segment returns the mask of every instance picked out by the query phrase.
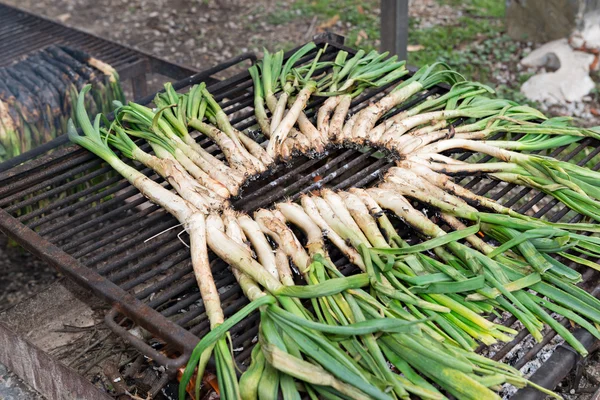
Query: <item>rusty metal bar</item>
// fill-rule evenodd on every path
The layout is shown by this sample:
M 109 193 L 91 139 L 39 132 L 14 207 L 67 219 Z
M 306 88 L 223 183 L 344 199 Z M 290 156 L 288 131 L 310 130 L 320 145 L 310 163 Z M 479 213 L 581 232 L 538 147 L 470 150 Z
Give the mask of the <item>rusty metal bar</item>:
M 172 322 L 162 317 L 154 310 L 130 294 L 125 292 L 116 285 L 94 272 L 80 264 L 72 257 L 65 253 L 57 247 L 39 236 L 33 231 L 23 225 L 3 210 L 0 210 L 0 230 L 5 234 L 13 238 L 26 249 L 49 264 L 58 268 L 72 279 L 82 285 L 90 288 L 93 292 L 118 308 L 121 312 L 158 337 L 169 337 L 176 346 L 182 351 L 189 350 L 198 340 L 196 336 L 184 330 L 176 329 Z

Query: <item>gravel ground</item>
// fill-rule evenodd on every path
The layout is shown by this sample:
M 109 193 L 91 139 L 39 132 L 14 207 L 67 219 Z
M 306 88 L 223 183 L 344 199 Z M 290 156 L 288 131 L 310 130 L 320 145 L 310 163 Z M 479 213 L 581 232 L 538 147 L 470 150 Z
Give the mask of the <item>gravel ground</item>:
M 108 38 L 181 64 L 197 68 L 205 68 L 240 53 L 248 51 L 259 51 L 264 46 L 274 48 L 281 43 L 299 43 L 311 37 L 311 19 L 300 17 L 292 22 L 276 25 L 272 25 L 267 22 L 268 11 L 275 7 L 277 1 L 271 0 L 246 1 L 240 0 L 200 1 L 173 0 L 169 1 L 127 0 L 71 0 L 67 1 L 53 0 L 26 0 L 22 1 L 8 0 L 7 3 L 56 19 L 70 26 L 76 27 L 97 35 Z

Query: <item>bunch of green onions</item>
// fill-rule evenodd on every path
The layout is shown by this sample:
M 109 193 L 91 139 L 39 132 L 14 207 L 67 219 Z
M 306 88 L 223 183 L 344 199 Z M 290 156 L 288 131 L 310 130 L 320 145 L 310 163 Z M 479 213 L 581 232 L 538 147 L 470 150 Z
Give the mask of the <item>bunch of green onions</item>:
M 68 118 L 74 117 L 74 97 L 84 84 L 90 83 L 94 86 L 86 100 L 88 109 L 98 112 L 110 113 L 113 100 L 123 101 L 123 95 L 117 72 L 110 66 L 78 50 L 62 46 L 49 46 L 8 67 L 0 68 L 0 162 L 14 157 L 53 139 L 60 133 L 66 131 Z
M 197 373 L 196 395 L 209 357 L 214 354 L 222 397 L 229 399 L 276 398 L 280 391 L 285 399 L 300 399 L 303 392 L 312 398 L 394 399 L 415 396 L 427 399 L 444 399 L 444 392 L 465 399 L 498 398 L 495 393 L 504 382 L 520 387 L 531 384 L 512 368 L 473 353 L 477 345 L 511 341 L 516 331 L 487 319 L 486 315 L 508 313 L 516 317 L 538 342 L 545 323 L 582 355 L 588 352 L 549 312 L 568 318 L 599 338 L 600 302 L 576 286 L 582 275 L 561 262 L 561 258 L 599 270 L 600 266 L 586 258 L 600 256 L 600 239 L 593 235 L 600 230 L 594 223 L 553 223 L 520 214 L 454 183 L 450 176 L 478 173 L 545 191 L 568 206 L 597 221 L 599 193 L 593 185 L 597 172 L 528 152 L 572 144 L 586 137 L 598 138 L 596 131 L 574 128 L 563 118 L 548 119 L 536 109 L 489 97 L 493 89 L 468 81 L 442 63 L 422 68 L 371 105 L 349 117 L 352 99 L 361 96 L 368 88 L 388 86 L 407 75 L 404 63 L 375 52 L 339 53 L 334 61 L 323 61 L 325 52 L 310 42 L 284 62 L 283 52 L 265 53 L 264 59 L 249 70 L 254 82 L 254 104 L 258 126 L 269 141 L 265 149 L 245 133 L 236 129 L 203 83 L 192 87 L 188 93 L 178 94 L 169 83 L 155 99 L 155 110 L 132 103 L 120 106 L 111 125 L 98 114 L 93 125 L 86 114 L 86 86 L 78 97 L 76 115 L 84 137 L 69 124 L 70 139 L 100 156 L 151 200 L 175 216 L 189 233 L 193 267 L 212 328 L 195 349 L 182 378 L 179 395 L 183 399 L 188 381 Z M 301 197 L 300 203 L 282 202 L 251 216 L 230 210 L 228 201 L 250 177 L 267 172 L 277 159 L 286 160 L 295 151 L 312 156 L 330 145 L 376 146 L 400 157 L 377 187 L 337 192 L 328 189 Z M 255 309 L 261 313 L 260 331 L 250 366 L 238 383 L 228 338 L 228 330 Z M 227 263 L 251 304 L 225 321 L 208 261 L 208 249 Z M 153 182 L 119 159 L 108 145 L 148 167 L 167 180 L 176 194 Z M 441 82 L 453 85 L 449 91 L 392 116 L 402 104 Z M 338 248 L 361 272 L 346 277 L 329 258 L 326 241 Z M 453 159 L 446 152 L 458 149 L 485 154 L 500 161 L 474 164 Z M 419 233 L 424 240 L 411 245 L 401 237 L 392 215 Z M 224 157 L 214 155 L 191 136 L 192 128 L 215 144 Z M 312 121 L 303 110 L 314 96 L 326 98 Z M 434 209 L 443 226 L 414 207 L 414 201 Z M 526 134 L 515 141 L 497 139 L 497 134 Z M 296 285 L 294 275 L 301 276 L 307 285 Z

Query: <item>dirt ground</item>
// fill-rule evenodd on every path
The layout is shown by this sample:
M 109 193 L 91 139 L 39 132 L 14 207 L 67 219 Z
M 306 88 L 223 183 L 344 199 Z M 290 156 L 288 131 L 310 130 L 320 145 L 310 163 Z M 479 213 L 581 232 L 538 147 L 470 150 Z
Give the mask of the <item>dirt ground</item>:
M 9 242 L 7 238 L 0 233 L 0 313 L 12 305 L 24 300 L 53 282 L 59 276 L 55 269 L 42 262 L 23 249 Z
M 283 43 L 300 43 L 308 40 L 316 29 L 308 18 L 300 16 L 292 22 L 276 25 L 267 22 L 268 11 L 277 5 L 275 0 L 244 1 L 240 0 L 200 1 L 174 0 L 166 1 L 130 0 L 71 0 L 67 1 L 49 0 L 28 0 L 22 1 L 8 0 L 7 3 L 51 17 L 71 26 L 105 37 L 178 63 L 199 69 L 208 67 L 240 53 L 248 51 L 260 51 L 263 46 L 274 48 Z

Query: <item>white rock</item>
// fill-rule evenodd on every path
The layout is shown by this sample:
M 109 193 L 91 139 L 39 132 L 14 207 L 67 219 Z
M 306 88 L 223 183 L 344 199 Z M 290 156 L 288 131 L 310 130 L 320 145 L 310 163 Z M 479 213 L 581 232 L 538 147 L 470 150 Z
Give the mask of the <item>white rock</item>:
M 543 67 L 549 64 L 554 64 L 558 58 L 559 68 L 553 72 L 544 72 L 533 76 L 522 85 L 521 92 L 528 98 L 532 100 L 552 104 L 570 102 L 578 102 L 596 86 L 589 76 L 589 67 L 594 59 L 593 55 L 575 50 L 570 46 L 567 39 L 561 39 L 546 44 L 535 50 L 521 61 L 522 65 L 530 67 Z
M 576 32 L 571 35 L 571 36 L 569 41 L 571 46 L 575 49 L 581 48 L 585 45 L 585 41 L 582 36 L 580 32 Z
M 600 49 L 600 11 L 596 11 L 588 13 L 584 16 L 584 28 L 582 29 L 581 36 L 585 43 L 585 47 L 589 49 Z

